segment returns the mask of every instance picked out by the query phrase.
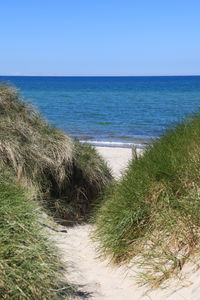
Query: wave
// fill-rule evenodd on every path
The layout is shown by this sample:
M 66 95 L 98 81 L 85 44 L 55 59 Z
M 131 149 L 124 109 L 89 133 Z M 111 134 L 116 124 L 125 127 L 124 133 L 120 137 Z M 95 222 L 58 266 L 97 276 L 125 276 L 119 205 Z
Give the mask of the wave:
M 117 147 L 126 148 L 130 148 L 134 146 L 137 148 L 145 148 L 147 144 L 148 143 L 140 143 L 126 142 L 122 142 L 106 141 L 98 141 L 84 140 L 80 140 L 81 143 L 86 143 L 91 144 L 95 146 L 106 147 Z

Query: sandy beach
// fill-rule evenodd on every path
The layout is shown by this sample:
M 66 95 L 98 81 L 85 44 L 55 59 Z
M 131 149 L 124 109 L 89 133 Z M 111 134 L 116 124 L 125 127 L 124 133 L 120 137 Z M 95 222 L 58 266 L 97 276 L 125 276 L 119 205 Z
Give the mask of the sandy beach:
M 96 147 L 97 151 L 102 155 L 111 169 L 114 177 L 117 179 L 119 179 L 121 175 L 126 169 L 130 160 L 132 159 L 132 149 L 130 148 L 109 147 Z M 142 149 L 137 149 L 136 151 L 138 156 L 143 155 L 141 154 L 145 151 Z
M 51 236 L 56 243 L 61 252 L 63 262 L 67 265 L 67 270 L 66 277 L 68 281 L 76 285 L 80 292 L 76 299 L 111 300 L 145 300 L 149 299 L 154 300 L 200 300 L 200 271 L 199 266 L 191 263 L 183 267 L 180 275 L 181 281 L 176 279 L 168 281 L 166 289 L 156 289 L 152 290 L 144 286 L 139 286 L 135 277 L 136 266 L 125 265 L 120 267 L 111 265 L 108 259 L 99 259 L 96 250 L 96 246 L 95 242 L 91 240 L 91 235 L 95 225 L 86 224 L 67 228 L 67 233 L 55 233 L 51 232 Z M 117 148 L 97 147 L 97 149 L 105 159 L 112 169 L 114 176 L 118 179 L 125 170 L 132 155 L 130 148 Z M 137 150 L 137 154 L 141 154 L 142 150 Z

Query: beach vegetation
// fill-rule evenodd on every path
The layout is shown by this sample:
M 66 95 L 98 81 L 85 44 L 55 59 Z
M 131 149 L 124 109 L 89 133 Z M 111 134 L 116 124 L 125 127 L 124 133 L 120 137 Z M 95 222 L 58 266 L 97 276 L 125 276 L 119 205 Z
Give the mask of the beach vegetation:
M 132 161 L 120 181 L 109 187 L 104 196 L 103 201 L 98 204 L 95 220 L 97 225 L 95 236 L 99 243 L 99 253 L 109 256 L 114 263 L 133 262 L 139 266 L 141 280 L 154 286 L 162 285 L 173 274 L 179 274 L 185 263 L 193 259 L 200 249 L 200 217 L 200 115 L 196 114 L 177 124 L 172 128 L 167 130 L 165 134 L 148 146 L 143 156 Z
M 70 295 L 72 288 L 62 279 L 62 273 L 63 267 L 59 261 L 57 251 L 47 238 L 43 230 L 38 221 L 39 217 L 40 208 L 36 201 L 32 201 L 36 192 L 32 189 L 27 189 L 18 184 L 16 178 L 13 173 L 9 168 L 1 167 L 0 170 L 0 256 L 0 299 L 63 299 Z
M 28 186 L 33 186 L 38 190 L 38 195 L 49 212 L 53 213 L 57 219 L 65 219 L 65 223 L 71 223 L 87 219 L 87 214 L 91 212 L 92 203 L 107 184 L 112 181 L 112 176 L 106 164 L 100 156 L 92 146 L 81 144 L 77 141 L 73 141 L 70 137 L 60 130 L 51 125 L 44 119 L 40 115 L 35 108 L 24 101 L 16 90 L 9 86 L 5 85 L 0 85 L 0 159 L 1 163 L 12 168 L 18 178 L 18 181 Z
M 44 231 L 44 220 L 40 218 L 42 209 L 53 216 L 55 220 L 67 224 L 72 224 L 88 219 L 92 209 L 93 203 L 106 186 L 112 181 L 112 176 L 106 164 L 93 147 L 88 145 L 83 145 L 74 141 L 62 131 L 47 123 L 34 108 L 25 101 L 13 87 L 6 85 L 0 85 L 0 227 L 1 231 L 0 240 L 0 299 L 60 299 L 69 296 L 73 298 L 78 294 L 77 289 L 61 279 L 62 272 L 65 268 L 59 260 L 57 251 L 52 245 Z
M 72 155 L 72 161 L 70 169 L 70 175 L 64 191 L 60 194 L 54 194 L 52 201 L 48 201 L 48 204 L 51 204 L 53 200 L 55 204 L 53 207 L 54 212 L 54 216 L 58 221 L 64 225 L 74 224 L 74 222 L 78 222 L 89 221 L 96 204 L 99 200 L 105 189 L 113 180 L 111 172 L 106 163 L 99 154 L 93 146 L 88 144 L 83 144 L 78 141 L 74 141 Z

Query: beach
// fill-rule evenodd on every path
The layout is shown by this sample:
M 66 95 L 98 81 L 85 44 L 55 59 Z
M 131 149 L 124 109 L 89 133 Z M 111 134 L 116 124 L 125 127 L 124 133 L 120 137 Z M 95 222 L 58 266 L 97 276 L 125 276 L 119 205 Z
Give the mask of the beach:
M 101 154 L 106 161 L 109 167 L 111 168 L 113 176 L 116 178 L 114 179 L 119 179 L 121 175 L 126 169 L 129 163 L 129 162 L 132 158 L 132 150 L 131 148 L 111 147 L 96 147 L 97 151 Z M 137 155 L 140 156 L 143 152 L 145 150 L 141 149 L 137 149 Z

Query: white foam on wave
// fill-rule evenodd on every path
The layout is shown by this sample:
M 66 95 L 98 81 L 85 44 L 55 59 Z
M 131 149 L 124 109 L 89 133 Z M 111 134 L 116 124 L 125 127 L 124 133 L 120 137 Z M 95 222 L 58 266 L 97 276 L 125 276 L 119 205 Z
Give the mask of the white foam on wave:
M 96 141 L 84 140 L 80 140 L 81 143 L 86 143 L 91 144 L 96 146 L 100 146 L 104 147 L 102 146 L 113 147 L 118 147 L 129 148 L 133 146 L 135 146 L 139 148 L 144 148 L 145 146 L 145 144 L 139 143 L 141 144 L 137 143 L 120 142 L 108 141 Z

